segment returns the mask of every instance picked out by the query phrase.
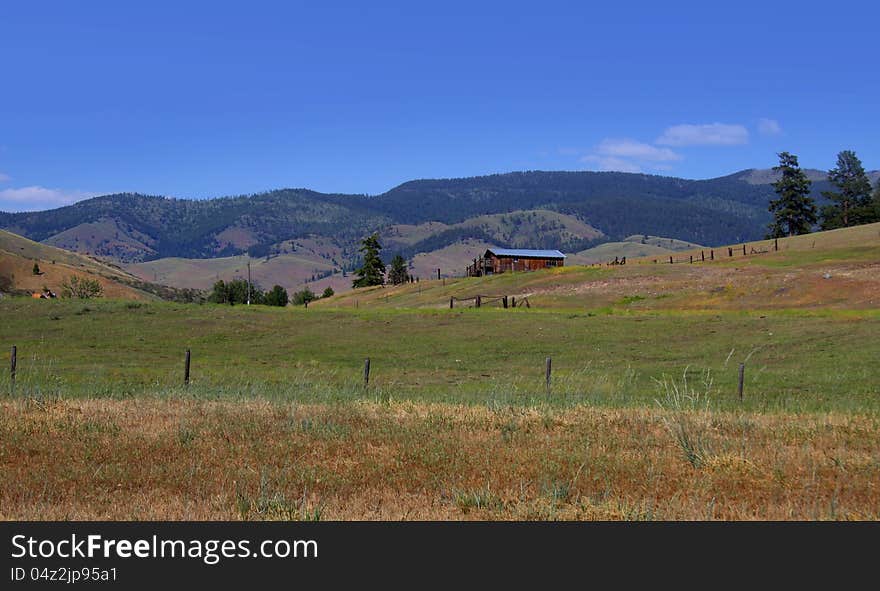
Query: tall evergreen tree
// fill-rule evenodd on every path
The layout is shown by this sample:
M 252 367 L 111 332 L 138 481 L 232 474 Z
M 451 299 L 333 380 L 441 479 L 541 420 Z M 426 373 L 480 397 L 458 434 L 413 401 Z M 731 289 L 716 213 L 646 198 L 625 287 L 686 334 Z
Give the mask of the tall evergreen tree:
M 394 285 L 398 285 L 407 282 L 408 278 L 407 267 L 406 261 L 399 253 L 391 260 L 391 268 L 388 274 L 388 281 Z
M 781 178 L 772 185 L 779 197 L 770 201 L 769 210 L 774 216 L 774 220 L 770 226 L 769 238 L 775 238 L 809 233 L 817 220 L 817 209 L 814 201 L 810 196 L 811 182 L 800 167 L 796 156 L 787 152 L 778 153 L 779 165 L 774 167 L 774 171 L 781 172 Z
M 357 277 L 352 284 L 354 288 L 364 287 L 378 285 L 384 285 L 385 266 L 379 255 L 381 248 L 377 232 L 362 240 L 362 245 L 359 250 L 363 253 L 363 265 L 356 271 Z
M 872 189 L 870 181 L 861 162 L 854 152 L 850 150 L 844 150 L 838 154 L 837 167 L 828 171 L 828 179 L 839 191 L 824 191 L 822 195 L 831 200 L 832 204 L 825 206 L 822 212 L 822 229 L 829 229 L 852 226 L 863 223 L 871 205 L 871 193 Z

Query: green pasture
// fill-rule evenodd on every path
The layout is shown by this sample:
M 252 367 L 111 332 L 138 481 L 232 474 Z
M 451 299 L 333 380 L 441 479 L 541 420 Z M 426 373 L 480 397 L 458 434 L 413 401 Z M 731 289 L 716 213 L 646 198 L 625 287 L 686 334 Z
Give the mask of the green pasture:
M 2 396 L 71 397 L 192 396 L 326 401 L 356 398 L 462 402 L 482 404 L 585 404 L 611 406 L 655 405 L 670 388 L 681 388 L 718 408 L 745 408 L 751 410 L 877 412 L 880 400 L 880 313 L 869 311 L 682 312 L 506 310 L 498 309 L 426 310 L 283 308 L 107 301 L 48 301 L 11 298 L 0 302 L 0 345 L 5 366 L 0 377 Z M 13 390 L 7 366 L 11 345 L 18 347 L 17 379 Z M 182 387 L 185 348 L 192 349 L 191 385 Z M 737 370 L 740 362 L 746 362 L 744 403 L 737 398 Z M 552 386 L 549 398 L 544 384 L 545 358 L 552 357 Z M 364 358 L 371 358 L 370 387 L 363 388 Z

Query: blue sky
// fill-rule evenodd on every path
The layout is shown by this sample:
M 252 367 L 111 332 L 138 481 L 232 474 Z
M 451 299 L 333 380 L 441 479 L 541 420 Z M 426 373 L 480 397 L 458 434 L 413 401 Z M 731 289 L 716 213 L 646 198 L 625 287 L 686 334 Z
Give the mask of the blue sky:
M 100 193 L 128 191 L 196 198 L 247 193 L 282 187 L 306 187 L 325 192 L 379 193 L 413 178 L 468 176 L 517 170 L 625 170 L 705 179 L 745 168 L 773 166 L 778 150 L 794 151 L 806 167 L 830 168 L 838 151 L 854 148 L 868 168 L 880 168 L 880 84 L 877 73 L 879 9 L 854 2 L 820 9 L 805 3 L 648 3 L 528 2 L 340 3 L 330 2 L 82 2 L 8 2 L 0 9 L 0 210 L 44 209 Z

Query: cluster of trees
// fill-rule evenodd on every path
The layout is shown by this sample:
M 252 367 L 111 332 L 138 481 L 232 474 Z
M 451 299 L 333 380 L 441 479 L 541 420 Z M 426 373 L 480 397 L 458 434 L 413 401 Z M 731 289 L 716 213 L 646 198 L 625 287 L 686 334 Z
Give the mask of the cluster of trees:
M 769 229 L 768 237 L 773 238 L 810 233 L 818 223 L 823 230 L 847 227 L 880 221 L 880 179 L 874 188 L 861 162 L 853 150 L 844 150 L 838 154 L 836 167 L 828 171 L 827 180 L 835 190 L 823 191 L 822 195 L 830 202 L 820 210 L 811 195 L 811 182 L 800 167 L 796 156 L 787 152 L 778 153 L 779 165 L 773 169 L 782 175 L 773 185 L 778 197 L 770 201 L 769 209 L 774 218 Z
M 355 288 L 379 285 L 386 285 L 386 267 L 380 256 L 381 247 L 377 232 L 363 239 L 360 251 L 364 260 L 362 266 L 356 270 L 357 277 L 353 281 L 352 286 Z M 413 277 L 409 274 L 406 261 L 401 254 L 397 254 L 393 258 L 387 271 L 387 282 L 396 285 L 413 281 Z
M 335 294 L 334 290 L 328 286 L 320 296 L 311 291 L 311 289 L 307 287 L 293 294 L 291 301 L 294 305 L 306 305 L 310 302 L 322 298 L 329 298 Z
M 248 289 L 248 282 L 244 279 L 234 279 L 228 282 L 220 280 L 215 283 L 207 300 L 213 303 L 230 304 L 246 304 L 250 294 L 250 303 L 254 304 L 285 307 L 290 303 L 294 305 L 303 305 L 320 298 L 307 287 L 302 290 L 294 292 L 291 297 L 283 286 L 276 285 L 270 290 L 263 292 L 255 282 L 250 282 L 250 293 Z M 327 287 L 320 297 L 326 298 L 334 295 L 334 291 L 331 287 Z
M 264 292 L 255 282 L 249 282 L 243 279 L 234 279 L 228 282 L 219 279 L 213 286 L 212 291 L 208 299 L 211 302 L 231 305 L 248 303 L 273 306 L 286 306 L 289 301 L 288 291 L 280 285 L 274 285 L 272 289 Z

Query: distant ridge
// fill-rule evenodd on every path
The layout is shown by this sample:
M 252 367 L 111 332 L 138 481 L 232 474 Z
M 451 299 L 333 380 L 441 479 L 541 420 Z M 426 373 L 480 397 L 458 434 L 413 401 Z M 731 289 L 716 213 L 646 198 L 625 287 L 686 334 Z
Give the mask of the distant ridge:
M 359 265 L 359 240 L 372 232 L 379 232 L 385 247 L 383 257 L 400 254 L 426 268 L 435 260 L 457 265 L 447 272 L 452 274 L 460 263 L 449 248 L 462 244 L 492 244 L 499 247 L 557 249 L 573 255 L 605 243 L 624 242 L 633 235 L 664 236 L 689 243 L 710 246 L 762 239 L 769 223 L 768 202 L 774 195 L 772 169 L 748 169 L 715 179 L 691 180 L 665 176 L 612 172 L 568 171 L 527 171 L 462 178 L 410 180 L 379 195 L 329 194 L 303 189 L 282 189 L 250 195 L 200 200 L 175 199 L 131 193 L 100 196 L 65 207 L 42 212 L 0 213 L 0 227 L 37 241 L 123 264 L 147 281 L 186 275 L 185 267 L 197 268 L 207 277 L 236 272 L 240 262 L 213 265 L 191 264 L 186 260 L 227 258 L 245 255 L 268 262 L 274 257 L 284 257 L 264 269 L 282 269 L 288 285 L 321 285 L 325 278 L 334 277 L 333 289 L 351 282 L 345 277 Z M 815 197 L 830 187 L 821 171 L 809 170 Z M 278 281 L 276 272 L 267 274 L 267 281 Z M 420 256 L 443 251 L 443 257 Z M 157 265 L 135 266 L 153 260 Z M 621 245 L 629 253 L 633 245 Z

